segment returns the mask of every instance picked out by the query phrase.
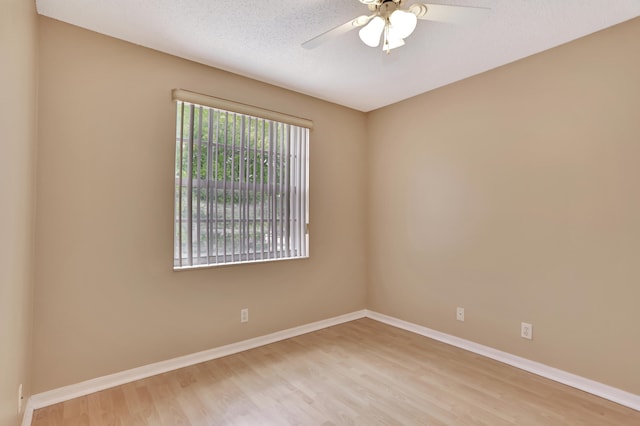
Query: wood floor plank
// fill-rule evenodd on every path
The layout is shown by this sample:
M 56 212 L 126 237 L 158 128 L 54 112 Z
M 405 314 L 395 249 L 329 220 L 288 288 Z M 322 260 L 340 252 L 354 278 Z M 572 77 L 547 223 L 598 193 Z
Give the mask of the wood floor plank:
M 361 319 L 240 353 L 134 382 L 37 410 L 34 414 L 32 426 L 79 426 L 274 425 L 464 425 L 509 426 L 564 425 L 605 426 L 640 425 L 640 412 L 466 351 L 368 319 Z

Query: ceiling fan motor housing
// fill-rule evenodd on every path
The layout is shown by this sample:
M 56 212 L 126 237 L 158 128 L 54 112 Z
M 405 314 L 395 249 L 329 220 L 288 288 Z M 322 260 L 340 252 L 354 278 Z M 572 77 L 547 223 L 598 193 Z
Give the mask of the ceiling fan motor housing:
M 378 11 L 382 15 L 389 14 L 404 4 L 404 0 L 360 0 L 360 2 L 367 5 L 370 11 L 374 12 Z

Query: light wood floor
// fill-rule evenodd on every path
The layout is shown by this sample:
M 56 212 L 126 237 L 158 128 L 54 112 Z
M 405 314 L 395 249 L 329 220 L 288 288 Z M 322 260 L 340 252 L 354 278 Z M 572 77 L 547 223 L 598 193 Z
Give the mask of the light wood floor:
M 38 410 L 34 414 L 33 426 L 80 425 L 441 425 L 640 425 L 640 413 L 594 396 L 468 352 L 368 319 L 361 319 L 252 350 L 145 379 Z

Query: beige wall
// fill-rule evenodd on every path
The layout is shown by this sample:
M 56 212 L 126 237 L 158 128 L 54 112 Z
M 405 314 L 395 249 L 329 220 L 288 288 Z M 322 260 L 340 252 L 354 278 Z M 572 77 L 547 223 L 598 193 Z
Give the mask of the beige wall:
M 370 243 L 368 308 L 553 366 L 635 393 L 640 394 L 640 124 L 640 17 L 599 33 L 469 79 L 371 113 L 368 118 L 370 156 Z M 534 324 L 534 341 L 527 341 L 519 337 L 520 321 Z M 466 307 L 466 322 L 455 321 L 455 306 Z
M 362 113 L 180 59 L 41 17 L 39 21 L 40 41 L 39 162 L 37 188 L 37 267 L 34 387 L 38 392 L 115 372 L 363 309 L 365 300 L 364 220 L 365 203 L 364 158 L 366 116 Z M 172 272 L 173 184 L 175 109 L 170 93 L 172 88 L 182 88 L 309 118 L 316 123 L 311 135 L 310 213 L 311 217 L 310 259 L 179 272 Z M 250 308 L 250 323 L 240 325 L 239 314 L 242 307 Z
M 22 0 L 7 0 L 0 5 L 0 92 L 2 96 L 0 107 L 1 154 L 0 159 L 0 364 L 0 426 L 18 425 L 17 406 L 18 384 L 23 383 L 27 394 L 30 389 L 30 357 L 32 289 L 34 196 L 36 128 L 36 94 L 37 24 L 34 3 Z

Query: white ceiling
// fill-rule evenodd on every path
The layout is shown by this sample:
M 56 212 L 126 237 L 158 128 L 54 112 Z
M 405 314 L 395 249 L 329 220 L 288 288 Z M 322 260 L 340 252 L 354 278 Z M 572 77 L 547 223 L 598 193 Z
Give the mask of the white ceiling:
M 358 39 L 358 31 L 354 30 L 311 50 L 303 49 L 300 44 L 357 16 L 369 13 L 367 7 L 356 0 L 36 0 L 37 9 L 40 14 L 147 47 L 229 71 L 363 111 L 373 110 L 556 46 L 640 15 L 640 0 L 439 0 L 432 3 L 490 7 L 489 17 L 475 24 L 448 24 L 419 20 L 417 29 L 406 41 L 406 45 L 386 55 L 380 49 L 367 47 Z M 408 0 L 406 6 L 416 1 Z

